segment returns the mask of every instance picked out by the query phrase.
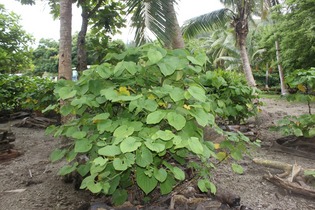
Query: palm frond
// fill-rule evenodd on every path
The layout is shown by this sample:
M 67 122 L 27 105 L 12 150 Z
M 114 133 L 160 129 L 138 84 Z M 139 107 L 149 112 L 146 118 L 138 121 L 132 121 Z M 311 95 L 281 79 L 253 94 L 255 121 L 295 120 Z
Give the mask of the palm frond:
M 135 41 L 137 45 L 140 45 L 151 40 L 152 34 L 156 37 L 160 39 L 165 42 L 170 39 L 170 38 L 166 32 L 166 27 L 171 24 L 174 24 L 172 19 L 167 12 L 165 12 L 170 0 L 156 0 L 152 1 L 136 0 L 127 0 L 127 14 L 132 14 L 131 20 L 133 24 L 130 26 L 136 29 L 135 34 Z M 178 2 L 174 0 L 174 3 Z
M 184 38 L 191 38 L 203 32 L 209 31 L 222 27 L 226 24 L 227 21 L 231 21 L 233 16 L 233 12 L 227 8 L 223 8 L 197 17 L 195 17 L 186 21 L 185 22 L 182 28 Z

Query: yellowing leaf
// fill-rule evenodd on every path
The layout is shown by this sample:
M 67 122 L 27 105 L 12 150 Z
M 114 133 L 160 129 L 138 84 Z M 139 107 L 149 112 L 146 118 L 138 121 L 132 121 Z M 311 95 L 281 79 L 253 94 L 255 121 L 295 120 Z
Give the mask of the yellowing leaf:
M 225 152 L 220 152 L 216 154 L 217 157 L 219 161 L 220 161 L 224 160 L 227 156 L 227 153 Z
M 128 87 L 123 86 L 121 87 L 119 87 L 119 91 L 118 91 L 120 95 L 125 95 L 130 96 L 130 91 L 126 88 Z
M 220 144 L 219 143 L 215 143 L 214 146 L 215 149 L 219 149 L 220 148 Z
M 183 106 L 185 109 L 190 110 L 191 108 L 191 106 L 189 105 L 184 104 Z
M 155 95 L 151 94 L 147 97 L 149 98 L 147 99 L 154 100 L 157 98 Z
M 162 107 L 167 108 L 167 104 L 164 102 L 163 101 L 159 101 L 158 104 L 158 105 Z
M 297 87 L 301 92 L 305 93 L 306 91 L 306 87 L 302 84 L 298 84 Z

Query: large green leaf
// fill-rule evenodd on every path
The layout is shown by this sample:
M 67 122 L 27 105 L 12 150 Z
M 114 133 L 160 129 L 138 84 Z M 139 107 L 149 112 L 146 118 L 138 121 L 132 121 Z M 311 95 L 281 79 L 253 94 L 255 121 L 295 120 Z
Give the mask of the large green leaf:
M 163 182 L 165 181 L 167 177 L 167 173 L 165 169 L 161 168 L 160 169 L 154 168 L 154 176 L 159 182 Z
M 186 121 L 185 117 L 180 114 L 174 113 L 175 112 L 171 112 L 167 114 L 167 119 L 170 125 L 174 127 L 176 130 L 180 130 L 186 125 Z
M 123 153 L 132 152 L 136 150 L 140 147 L 142 143 L 141 142 L 137 142 L 137 139 L 133 137 L 129 137 L 125 138 L 122 142 L 121 141 L 120 148 Z
M 106 146 L 98 150 L 98 154 L 101 155 L 113 157 L 114 156 L 121 154 L 121 151 L 119 147 L 114 145 L 108 145 L 110 146 Z
M 138 166 L 142 167 L 146 167 L 150 165 L 153 161 L 153 157 L 152 152 L 148 149 L 146 147 L 142 146 L 139 150 L 136 151 L 136 162 Z
M 184 99 L 184 90 L 180 88 L 176 87 L 173 87 L 175 88 L 171 88 L 173 89 L 169 92 L 170 96 L 174 102 L 177 102 Z
M 185 174 L 183 170 L 177 167 L 174 167 L 172 170 L 173 173 L 175 178 L 182 181 L 185 180 Z
M 138 66 L 139 67 L 136 63 L 129 61 L 124 61 L 123 64 L 124 66 L 130 74 L 135 75 L 138 70 Z
M 106 158 L 101 157 L 97 157 L 97 158 L 93 160 L 93 163 L 96 165 L 104 166 L 108 161 L 108 159 Z
M 159 152 L 157 153 L 164 151 L 165 149 L 165 144 L 160 143 L 156 142 L 153 142 L 149 140 L 148 139 L 145 143 L 146 146 L 152 151 Z
M 142 167 L 137 167 L 136 172 L 136 181 L 138 185 L 144 192 L 146 194 L 150 193 L 153 189 L 154 190 L 157 185 L 158 181 L 157 180 L 154 176 L 150 177 L 145 174 L 145 169 L 141 168 Z
M 120 158 L 115 158 L 113 162 L 113 167 L 114 165 L 115 170 L 120 171 L 125 171 L 128 167 L 128 165 Z
M 198 184 L 197 184 L 199 189 L 200 189 L 201 192 L 208 192 L 210 190 L 211 193 L 215 194 L 216 192 L 216 186 L 210 181 L 206 179 L 201 179 L 203 180 L 198 180 Z
M 78 153 L 85 153 L 89 151 L 92 147 L 93 146 L 89 140 L 84 138 L 85 139 L 76 140 L 75 143 L 74 151 Z
M 103 63 L 105 64 L 102 64 L 98 66 L 97 66 L 95 71 L 104 79 L 105 79 L 109 78 L 112 74 L 111 68 L 110 68 L 111 66 L 107 63 Z
M 190 86 L 187 91 L 197 100 L 201 102 L 205 102 L 207 98 L 205 94 L 205 90 L 202 87 L 198 86 Z
M 152 49 L 151 48 L 148 52 L 148 58 L 150 62 L 151 65 L 156 63 L 160 61 L 163 57 L 162 53 L 160 51 Z
M 195 137 L 191 137 L 188 142 L 189 148 L 190 146 L 191 151 L 198 155 L 203 155 L 204 149 L 199 139 Z
M 211 121 L 215 119 L 214 118 L 212 114 L 208 113 L 204 110 L 200 108 L 192 108 L 194 109 L 190 110 L 191 115 L 194 116 L 197 121 L 197 123 L 203 127 L 204 127 L 210 123 L 214 123 Z
M 152 138 L 153 140 L 157 139 L 161 139 L 165 141 L 171 140 L 171 139 L 175 137 L 175 136 L 172 131 L 168 130 L 163 131 L 161 130 L 157 131 L 154 135 L 153 133 Z
M 130 127 L 126 125 L 123 125 L 119 127 L 114 131 L 113 136 L 119 138 L 125 138 L 133 134 L 134 130 L 134 128 L 132 127 Z
M 75 90 L 73 90 L 69 87 L 63 87 L 59 89 L 58 92 L 59 95 L 62 100 L 68 99 L 73 97 L 75 96 L 77 91 Z
M 158 110 L 158 111 L 153 112 L 148 115 L 146 120 L 147 124 L 156 124 L 160 122 L 166 115 L 166 113 L 162 111 Z
M 65 155 L 67 151 L 66 149 L 60 150 L 62 149 L 55 149 L 50 155 L 50 160 L 53 162 L 55 162 L 63 158 Z
M 97 123 L 97 129 L 101 135 L 103 133 L 106 131 L 111 132 L 116 128 L 113 125 L 111 120 L 107 120 L 105 121 L 101 121 Z
M 77 131 L 75 132 L 70 136 L 76 139 L 82 139 L 83 138 L 88 134 L 84 131 Z
M 174 73 L 176 69 L 171 63 L 170 63 L 160 62 L 162 63 L 158 63 L 158 65 L 161 71 L 164 76 L 168 76 Z
M 64 116 L 66 116 L 70 114 L 74 109 L 72 105 L 68 104 L 64 104 L 60 109 L 60 113 Z
M 78 165 L 77 161 L 76 163 L 75 163 L 72 165 L 66 165 L 61 168 L 58 173 L 58 175 L 59 175 L 63 176 L 68 174 L 76 170 L 76 169 Z
M 110 115 L 109 113 L 102 113 L 100 114 L 99 114 L 92 118 L 92 119 L 94 123 L 99 123 L 97 122 L 102 121 L 108 119 Z
M 87 187 L 92 193 L 96 193 L 95 194 L 100 192 L 102 190 L 102 186 L 100 182 L 96 183 L 94 181 L 90 181 L 87 183 Z

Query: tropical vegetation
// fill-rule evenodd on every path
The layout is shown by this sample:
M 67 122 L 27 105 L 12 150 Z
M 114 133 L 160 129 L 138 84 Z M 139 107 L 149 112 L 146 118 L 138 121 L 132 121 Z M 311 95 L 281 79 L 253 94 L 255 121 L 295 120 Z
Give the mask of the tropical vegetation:
M 48 127 L 47 133 L 68 140 L 67 147 L 55 149 L 51 156 L 52 161 L 66 160 L 67 164 L 60 169 L 59 175 L 66 175 L 76 172 L 82 177 L 81 189 L 112 196 L 114 205 L 122 204 L 128 197 L 127 189 L 141 191 L 137 199 L 142 202 L 153 193 L 168 194 L 178 182 L 184 181 L 188 175 L 186 169 L 191 170 L 201 192 L 217 192 L 211 180 L 211 172 L 215 167 L 215 163 L 230 160 L 233 171 L 240 174 L 244 171 L 237 162 L 247 154 L 249 145 L 258 145 L 239 132 L 225 132 L 221 128 L 231 124 L 241 124 L 259 111 L 259 89 L 268 91 L 270 86 L 284 95 L 286 87 L 293 95 L 286 96 L 288 100 L 302 100 L 309 104 L 309 114 L 297 117 L 288 117 L 282 120 L 276 129 L 298 136 L 314 137 L 314 119 L 310 105 L 314 100 L 314 42 L 315 0 L 260 1 L 246 0 L 221 0 L 225 8 L 189 20 L 180 28 L 174 7 L 181 1 L 171 0 L 130 0 L 126 1 L 104 0 L 62 0 L 58 1 L 50 0 L 48 3 L 55 18 L 60 17 L 60 40 L 41 39 L 35 50 L 30 48 L 32 37 L 25 32 L 19 24 L 19 17 L 0 5 L 0 111 L 15 111 L 21 109 L 55 111 L 62 117 L 61 125 Z M 134 47 L 119 41 L 113 41 L 111 36 L 124 27 L 126 14 L 131 16 L 132 27 L 136 28 Z M 71 12 L 74 5 L 82 8 L 82 28 L 76 35 L 71 34 Z M 213 139 L 205 140 L 204 130 L 210 128 L 224 137 L 220 143 L 214 143 Z M 58 74 L 58 82 L 36 77 L 48 74 Z M 79 81 L 71 81 L 72 69 L 79 70 Z M 35 0 L 18 0 L 23 4 L 35 4 Z M 29 76 L 11 75 L 22 71 Z M 84 163 L 77 160 L 82 156 L 86 157 Z

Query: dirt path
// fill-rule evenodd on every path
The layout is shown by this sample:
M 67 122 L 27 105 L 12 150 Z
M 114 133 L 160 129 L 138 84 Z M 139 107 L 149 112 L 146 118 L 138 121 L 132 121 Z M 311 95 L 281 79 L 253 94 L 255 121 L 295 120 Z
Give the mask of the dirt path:
M 55 164 L 51 164 L 48 160 L 49 155 L 53 148 L 57 146 L 58 142 L 52 138 L 44 135 L 44 130 L 40 129 L 21 128 L 11 127 L 16 136 L 15 147 L 25 153 L 23 155 L 8 162 L 0 163 L 0 210 L 28 210 L 39 209 L 43 210 L 76 209 L 83 203 L 92 202 L 98 199 L 83 191 L 76 191 L 71 184 L 66 184 L 56 174 L 62 163 Z M 272 210 L 276 209 L 287 210 L 300 210 L 315 209 L 315 201 L 294 195 L 273 185 L 262 178 L 262 175 L 269 170 L 273 172 L 273 170 L 253 164 L 250 158 L 245 158 L 240 164 L 244 167 L 245 171 L 243 175 L 235 175 L 230 168 L 224 165 L 220 165 L 214 175 L 214 180 L 217 184 L 241 197 L 241 203 L 256 210 Z M 253 152 L 253 157 L 257 157 L 285 162 L 291 164 L 296 163 L 304 167 L 315 168 L 315 164 L 313 160 L 294 156 L 270 150 L 268 146 L 280 135 L 267 130 L 275 121 L 288 114 L 295 115 L 308 112 L 306 106 L 301 104 L 292 104 L 282 101 L 267 99 L 263 99 L 265 104 L 258 118 L 250 120 L 259 126 L 260 130 L 260 137 L 263 147 Z M 17 191 L 9 192 L 13 190 L 19 190 Z

